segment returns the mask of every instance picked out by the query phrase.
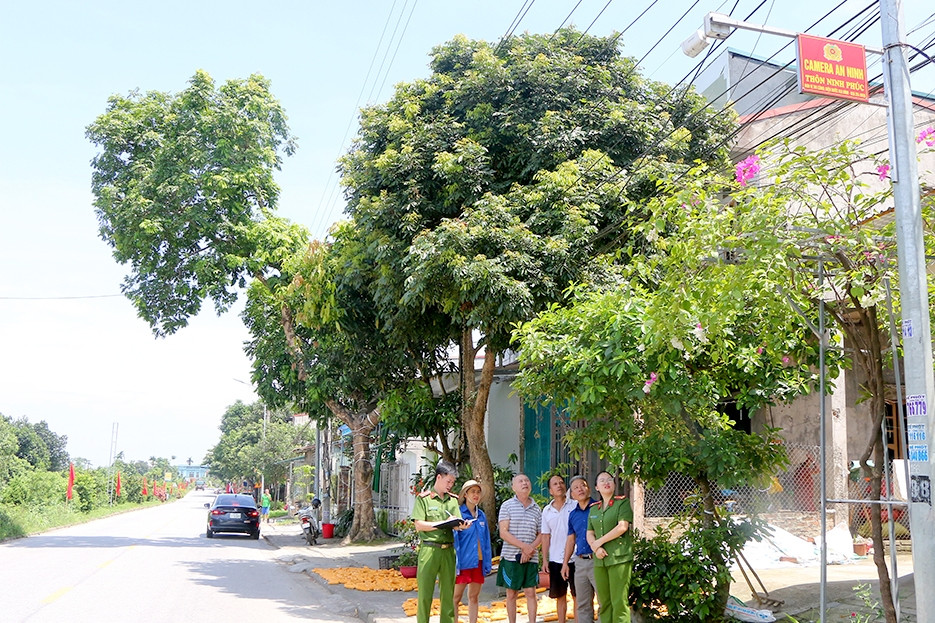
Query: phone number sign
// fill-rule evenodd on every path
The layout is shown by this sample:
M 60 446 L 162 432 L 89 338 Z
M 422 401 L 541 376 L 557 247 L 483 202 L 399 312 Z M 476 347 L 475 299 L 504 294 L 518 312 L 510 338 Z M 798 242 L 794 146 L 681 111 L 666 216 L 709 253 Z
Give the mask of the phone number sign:
M 864 102 L 869 101 L 869 94 L 866 65 L 866 52 L 864 46 L 858 44 L 807 35 L 799 34 L 797 38 L 797 46 L 799 73 L 799 89 L 801 93 Z

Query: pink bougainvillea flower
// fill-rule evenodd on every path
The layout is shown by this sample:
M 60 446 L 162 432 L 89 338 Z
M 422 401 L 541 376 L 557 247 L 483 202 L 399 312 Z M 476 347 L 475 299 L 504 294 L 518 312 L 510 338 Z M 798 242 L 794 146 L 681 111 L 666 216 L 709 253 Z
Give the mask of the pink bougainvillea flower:
M 931 147 L 935 146 L 935 128 L 929 126 L 919 134 L 915 141 L 918 143 L 925 142 L 927 146 Z
M 735 169 L 735 173 L 736 181 L 742 186 L 746 186 L 747 182 L 755 177 L 760 169 L 759 161 L 760 157 L 754 154 L 736 164 Z
M 791 360 L 789 356 L 784 356 L 783 355 L 782 360 L 783 365 L 787 365 L 789 364 Z
M 763 347 L 759 347 L 756 349 L 756 353 L 758 354 L 762 354 L 764 351 Z
M 890 164 L 883 164 L 877 167 L 877 172 L 881 181 L 887 179 L 889 176 Z
M 657 381 L 658 377 L 656 373 L 652 372 L 649 378 L 645 382 L 643 390 L 646 394 L 650 393 L 652 385 Z

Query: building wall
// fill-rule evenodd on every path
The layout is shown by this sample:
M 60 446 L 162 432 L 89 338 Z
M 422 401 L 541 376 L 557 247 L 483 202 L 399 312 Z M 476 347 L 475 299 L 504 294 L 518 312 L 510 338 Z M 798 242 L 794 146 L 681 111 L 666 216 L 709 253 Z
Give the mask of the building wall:
M 496 465 L 507 466 L 510 455 L 516 455 L 519 459 L 522 466 L 523 445 L 521 433 L 522 429 L 522 404 L 519 396 L 515 394 L 509 381 L 505 379 L 495 379 L 491 387 L 486 421 L 488 450 L 492 462 Z

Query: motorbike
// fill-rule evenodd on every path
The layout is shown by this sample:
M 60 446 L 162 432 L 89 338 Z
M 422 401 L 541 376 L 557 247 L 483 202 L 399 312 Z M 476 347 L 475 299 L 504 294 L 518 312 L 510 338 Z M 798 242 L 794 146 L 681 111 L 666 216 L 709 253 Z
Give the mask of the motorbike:
M 317 539 L 321 536 L 320 525 L 318 518 L 318 512 L 321 502 L 316 498 L 312 502 L 311 506 L 299 510 L 297 514 L 300 521 L 304 536 L 309 546 L 317 544 Z

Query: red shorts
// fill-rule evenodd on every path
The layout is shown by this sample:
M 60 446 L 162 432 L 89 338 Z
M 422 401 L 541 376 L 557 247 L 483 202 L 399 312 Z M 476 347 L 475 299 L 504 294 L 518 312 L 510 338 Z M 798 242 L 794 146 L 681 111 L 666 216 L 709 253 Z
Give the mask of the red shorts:
M 483 584 L 485 579 L 482 570 L 481 565 L 475 568 L 462 570 L 456 577 L 456 584 L 465 584 L 476 583 Z

